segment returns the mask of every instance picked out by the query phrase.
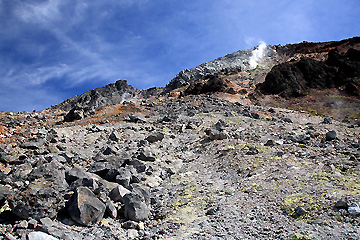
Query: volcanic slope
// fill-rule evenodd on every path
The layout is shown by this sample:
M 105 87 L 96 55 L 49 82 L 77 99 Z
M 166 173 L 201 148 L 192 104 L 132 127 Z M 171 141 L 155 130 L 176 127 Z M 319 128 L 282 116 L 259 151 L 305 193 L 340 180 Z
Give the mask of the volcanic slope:
M 239 58 L 239 67 L 229 69 L 179 81 L 178 76 L 165 89 L 136 90 L 123 81 L 85 93 L 46 110 L 38 112 L 1 113 L 0 176 L 0 235 L 2 239 L 27 238 L 45 236 L 49 239 L 101 239 L 358 239 L 360 235 L 360 124 L 355 121 L 342 121 L 302 110 L 298 111 L 266 105 L 265 96 L 258 92 L 256 85 L 264 81 L 274 65 L 286 63 L 292 58 L 308 56 L 324 61 L 330 50 L 337 47 L 342 55 L 357 46 L 352 39 L 330 43 L 305 43 L 281 47 L 267 46 L 269 51 L 254 69 L 248 66 L 254 49 L 247 52 L 247 58 Z M 224 61 L 233 54 L 220 59 Z

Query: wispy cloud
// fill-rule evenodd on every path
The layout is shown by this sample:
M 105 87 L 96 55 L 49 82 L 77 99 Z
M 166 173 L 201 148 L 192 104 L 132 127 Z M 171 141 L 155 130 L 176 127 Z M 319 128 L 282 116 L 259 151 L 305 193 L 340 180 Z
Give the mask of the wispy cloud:
M 37 2 L 21 2 L 15 12 L 18 17 L 22 20 L 26 22 L 38 24 L 42 24 L 46 25 L 53 22 L 53 21 L 58 20 L 61 16 L 59 9 L 59 8 L 61 1 L 59 0 L 47 0 L 49 1 Z

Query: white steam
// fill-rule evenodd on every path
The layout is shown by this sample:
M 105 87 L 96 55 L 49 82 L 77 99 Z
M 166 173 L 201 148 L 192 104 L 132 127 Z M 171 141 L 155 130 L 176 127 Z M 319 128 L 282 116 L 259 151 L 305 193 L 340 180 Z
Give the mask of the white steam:
M 267 46 L 265 42 L 261 41 L 259 46 L 254 50 L 253 49 L 252 55 L 249 61 L 250 66 L 251 68 L 255 68 L 259 63 L 264 56 L 265 56 L 266 52 Z

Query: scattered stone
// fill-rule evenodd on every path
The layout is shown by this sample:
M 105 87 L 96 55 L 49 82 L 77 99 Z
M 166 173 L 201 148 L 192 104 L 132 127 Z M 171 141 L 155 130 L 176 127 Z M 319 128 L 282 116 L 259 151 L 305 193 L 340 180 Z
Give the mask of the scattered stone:
M 109 139 L 116 142 L 120 140 L 119 134 L 115 131 L 114 131 L 109 135 Z
M 217 215 L 215 214 L 219 211 L 219 207 L 213 207 L 215 208 L 211 208 L 206 211 L 205 215 L 209 216 L 210 215 Z
M 77 167 L 75 167 L 65 173 L 65 177 L 66 181 L 70 184 L 75 181 L 79 179 L 88 178 L 89 176 L 89 175 L 83 168 Z
M 160 132 L 155 132 L 157 133 L 154 133 L 148 136 L 145 140 L 146 140 L 150 143 L 153 143 L 157 141 L 161 141 L 164 137 L 165 136 L 164 134 Z
M 28 222 L 28 228 L 31 229 L 36 229 L 37 225 L 38 227 L 38 222 L 34 219 L 30 219 Z
M 128 229 L 136 229 L 138 224 L 136 224 L 138 223 L 130 220 L 127 221 L 122 224 L 122 225 L 123 228 Z
M 110 217 L 115 219 L 117 216 L 117 210 L 113 203 L 111 202 L 113 201 L 107 200 L 106 203 L 106 212 L 109 217 L 110 215 Z
M 322 123 L 325 124 L 332 124 L 332 118 L 330 117 L 325 117 Z
M 325 137 L 326 141 L 331 141 L 336 139 L 336 133 L 333 129 L 332 131 L 327 132 Z
M 130 191 L 124 187 L 120 185 L 119 185 L 113 189 L 110 193 L 109 195 L 110 199 L 114 201 L 115 202 L 123 202 L 123 198 L 126 194 L 130 193 Z
M 275 145 L 275 141 L 270 139 L 271 140 L 267 140 L 267 142 L 263 145 L 268 146 L 274 146 Z
M 121 168 L 120 168 L 118 172 L 119 172 L 115 179 L 116 183 L 120 184 L 121 185 L 126 188 L 130 185 L 130 181 L 131 181 L 132 174 L 129 168 L 123 168 L 125 167 Z
M 147 146 L 140 148 L 138 152 L 139 152 L 137 158 L 140 160 L 146 161 L 150 161 L 152 162 L 156 160 L 156 156 L 154 151 L 151 147 Z
M 355 216 L 360 215 L 360 208 L 358 204 L 357 203 L 353 203 L 348 207 L 348 211 L 351 215 Z
M 27 229 L 29 225 L 27 220 L 23 220 L 21 221 L 15 225 L 16 228 Z
M 131 166 L 133 166 L 137 171 L 139 173 L 145 172 L 146 168 L 146 165 L 142 162 L 138 160 L 134 159 L 134 160 L 129 161 L 128 165 Z
M 296 215 L 297 217 L 305 215 L 307 212 L 303 207 L 296 207 L 294 210 L 295 217 Z
M 38 150 L 44 145 L 45 141 L 42 139 L 37 139 L 37 140 L 26 142 L 20 145 L 21 148 L 29 149 L 34 150 Z
M 222 140 L 228 138 L 228 136 L 226 132 L 224 131 L 226 130 L 219 130 L 216 128 L 211 128 L 209 134 L 210 140 Z
M 247 155 L 255 155 L 259 153 L 259 150 L 258 149 L 254 147 L 250 147 L 246 154 Z
M 8 196 L 14 193 L 8 188 L 10 187 L 4 186 L 0 184 L 0 204 L 2 205 L 5 201 L 7 197 Z
M 71 183 L 70 187 L 70 190 L 75 191 L 78 187 L 82 186 L 87 187 L 92 191 L 95 193 L 98 193 L 99 191 L 99 186 L 96 181 L 95 179 L 89 178 L 81 178 L 83 179 L 79 179 Z
M 139 123 L 143 123 L 147 122 L 146 118 L 145 117 L 142 113 L 133 113 L 128 115 L 131 122 Z
M 280 119 L 283 120 L 281 121 L 288 123 L 293 123 L 293 121 L 289 118 L 284 117 Z
M 143 201 L 147 204 L 151 203 L 150 202 L 150 194 L 149 190 L 144 187 L 141 185 L 137 183 L 132 183 L 129 188 L 132 191 L 130 192 L 136 193 L 140 196 L 142 197 Z
M 43 232 L 35 231 L 33 232 L 28 233 L 27 238 L 29 240 L 56 240 L 59 238 L 56 238 L 50 235 Z
M 75 192 L 70 199 L 67 204 L 67 210 L 73 220 L 78 223 L 82 225 L 88 226 L 98 222 L 102 219 L 105 212 L 106 208 L 105 204 L 100 201 L 88 188 L 84 187 L 79 187 Z
M 342 199 L 338 201 L 337 201 L 335 205 L 335 208 L 342 209 L 348 209 L 349 205 L 348 205 L 347 201 L 346 201 Z

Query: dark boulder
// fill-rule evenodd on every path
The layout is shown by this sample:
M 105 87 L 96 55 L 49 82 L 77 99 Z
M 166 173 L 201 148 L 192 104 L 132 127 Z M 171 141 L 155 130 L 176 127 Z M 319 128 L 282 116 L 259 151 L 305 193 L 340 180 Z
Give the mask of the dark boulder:
M 145 140 L 146 140 L 150 143 L 156 142 L 157 141 L 161 141 L 164 137 L 165 135 L 164 134 L 160 132 L 155 132 L 157 133 L 153 133 L 146 138 Z
M 327 132 L 325 137 L 326 141 L 331 141 L 335 139 L 336 139 L 336 132 L 332 130 L 332 131 Z
M 98 222 L 102 219 L 106 209 L 106 205 L 97 198 L 92 191 L 85 187 L 79 187 L 74 193 L 67 203 L 67 210 L 73 220 L 78 223 L 82 225 L 88 226 Z
M 143 199 L 143 197 L 136 193 L 127 193 L 123 198 L 123 199 L 125 206 L 125 217 L 130 220 L 137 221 L 142 221 L 147 220 L 150 214 L 150 211 Z
M 70 110 L 64 117 L 64 122 L 71 122 L 82 119 L 83 117 L 84 119 L 84 110 L 81 108 L 77 106 L 76 106 Z

